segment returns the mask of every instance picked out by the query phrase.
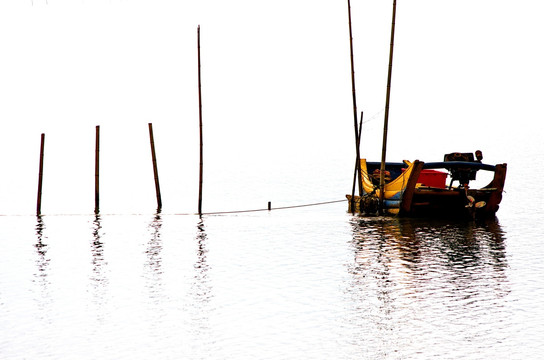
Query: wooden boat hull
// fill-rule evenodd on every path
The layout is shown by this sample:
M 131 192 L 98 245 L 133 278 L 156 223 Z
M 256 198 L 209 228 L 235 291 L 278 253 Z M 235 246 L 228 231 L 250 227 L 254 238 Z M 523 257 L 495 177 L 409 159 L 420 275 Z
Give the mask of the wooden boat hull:
M 384 214 L 408 217 L 436 217 L 451 218 L 474 217 L 494 217 L 499 208 L 505 183 L 507 164 L 490 165 L 471 162 L 426 163 L 415 160 L 413 164 L 406 162 L 412 166 L 410 176 L 403 181 L 403 186 L 394 196 L 387 198 L 387 190 L 382 210 Z M 441 168 L 457 168 L 493 171 L 494 177 L 490 184 L 480 189 L 472 189 L 467 186 L 453 187 L 434 187 L 426 186 L 420 182 L 420 173 L 426 169 L 438 169 Z M 365 185 L 363 197 L 347 195 L 349 205 L 347 211 L 372 215 L 377 213 L 379 199 L 375 184 L 373 190 Z M 368 163 L 368 168 L 366 161 L 361 160 L 361 171 L 364 182 L 368 183 L 371 179 L 370 173 L 377 167 L 377 163 Z M 398 173 L 403 169 L 403 163 L 388 163 L 385 170 L 390 169 L 391 173 Z

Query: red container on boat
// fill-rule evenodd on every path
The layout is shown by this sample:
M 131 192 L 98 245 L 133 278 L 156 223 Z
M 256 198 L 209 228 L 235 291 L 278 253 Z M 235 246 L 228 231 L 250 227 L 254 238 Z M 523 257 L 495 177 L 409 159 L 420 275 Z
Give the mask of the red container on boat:
M 447 173 L 435 170 L 430 169 L 426 169 L 421 171 L 417 182 L 425 186 L 440 188 L 446 188 L 446 183 Z

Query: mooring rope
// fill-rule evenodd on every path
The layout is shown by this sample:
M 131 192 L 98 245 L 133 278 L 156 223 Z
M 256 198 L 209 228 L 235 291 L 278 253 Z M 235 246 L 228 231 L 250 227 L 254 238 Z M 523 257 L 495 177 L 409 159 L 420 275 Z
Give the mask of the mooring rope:
M 280 210 L 297 208 L 315 206 L 324 205 L 342 202 L 347 201 L 345 198 L 341 200 L 336 200 L 323 202 L 304 204 L 295 205 L 278 207 L 271 207 L 270 209 L 266 208 L 259 209 L 245 210 L 224 211 L 214 212 L 210 212 L 202 213 L 202 215 L 211 215 L 234 214 L 239 213 L 260 212 L 265 211 Z M 177 215 L 190 215 L 188 214 L 174 214 Z M 199 215 L 197 214 L 190 214 L 193 215 Z
M 342 200 L 338 200 L 328 201 L 313 203 L 267 208 L 244 210 L 223 211 L 209 212 L 204 212 L 200 215 L 215 215 L 231 214 L 244 213 L 268 211 L 290 209 L 305 207 L 324 205 L 343 202 L 348 200 L 343 198 Z M 87 216 L 92 214 L 80 213 L 74 213 L 70 214 L 62 213 L 53 213 L 51 214 L 42 214 L 38 215 L 39 217 L 44 216 Z M 98 214 L 93 214 L 96 216 L 113 216 L 136 215 L 149 215 L 145 213 L 100 213 Z M 198 213 L 167 213 L 159 212 L 158 214 L 166 216 L 190 216 L 199 215 Z M 35 216 L 37 215 L 25 214 L 0 214 L 0 217 L 19 216 Z

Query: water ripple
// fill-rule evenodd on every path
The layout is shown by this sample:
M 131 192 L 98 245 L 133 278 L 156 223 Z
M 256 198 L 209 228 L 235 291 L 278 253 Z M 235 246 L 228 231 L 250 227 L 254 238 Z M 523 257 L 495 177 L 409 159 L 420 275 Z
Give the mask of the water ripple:
M 226 359 L 332 359 L 443 359 L 528 358 L 542 347 L 539 337 L 542 327 L 537 319 L 542 310 L 536 294 L 542 293 L 542 285 L 533 274 L 543 265 L 533 253 L 523 263 L 511 253 L 523 244 L 510 241 L 511 237 L 497 221 L 481 223 L 447 223 L 435 221 L 353 217 L 349 215 L 311 214 L 302 211 L 296 216 L 280 213 L 236 216 L 180 217 L 157 214 L 150 216 L 47 217 L 4 224 L 17 241 L 1 241 L 0 282 L 0 351 L 3 358 L 155 359 Z

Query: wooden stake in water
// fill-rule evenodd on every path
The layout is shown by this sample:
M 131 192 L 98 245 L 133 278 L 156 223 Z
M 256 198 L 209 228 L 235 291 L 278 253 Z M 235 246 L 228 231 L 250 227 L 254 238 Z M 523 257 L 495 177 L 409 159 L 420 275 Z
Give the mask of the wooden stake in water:
M 100 126 L 96 126 L 96 132 L 95 153 L 95 214 L 99 214 L 99 163 L 100 141 Z
M 359 195 L 362 196 L 363 189 L 362 188 L 362 181 L 360 177 L 360 154 L 359 147 L 360 149 L 357 121 L 357 107 L 356 98 L 355 81 L 354 66 L 353 43 L 352 34 L 351 15 L 351 11 L 350 0 L 348 0 L 348 19 L 349 25 L 350 47 L 351 75 L 352 89 L 353 116 L 354 122 L 355 141 L 356 151 L 356 175 L 359 180 L 358 182 L 359 188 Z
M 157 203 L 157 210 L 159 213 L 162 207 L 162 201 L 161 197 L 159 181 L 157 165 L 156 155 L 154 143 L 154 138 L 153 134 L 152 123 L 148 123 L 149 129 L 149 133 L 151 150 L 153 167 L 155 184 Z
M 362 180 L 361 176 L 362 176 L 360 168 L 360 158 L 357 156 L 355 165 L 354 174 L 352 192 L 351 205 L 352 213 L 355 213 L 355 195 L 356 183 L 359 179 L 360 192 L 360 196 L 362 192 Z M 357 134 L 356 143 L 358 148 L 360 147 L 361 135 L 363 119 L 363 112 L 361 112 L 361 115 L 358 130 L 356 133 Z
M 200 48 L 200 25 L 197 28 L 197 38 L 198 70 L 198 87 L 199 109 L 199 118 L 200 140 L 200 154 L 199 177 L 199 189 L 198 208 L 198 212 L 200 216 L 202 213 L 202 199 L 203 177 L 203 140 L 202 117 L 202 107 L 201 84 L 201 71 Z
M 392 74 L 393 56 L 394 42 L 395 28 L 396 6 L 396 0 L 393 0 L 392 22 L 391 29 L 390 51 L 389 58 L 389 62 L 387 84 L 386 98 L 383 133 L 382 150 L 381 164 L 380 171 L 380 184 L 379 211 L 381 215 L 383 212 L 383 208 L 385 188 L 385 172 L 386 152 L 387 144 L 388 122 L 389 112 L 390 98 L 391 82 Z
M 41 204 L 42 194 L 43 176 L 44 154 L 45 133 L 44 135 L 42 132 L 41 137 L 40 155 L 39 168 L 38 190 L 37 199 L 37 206 L 36 213 L 38 216 L 41 215 Z

